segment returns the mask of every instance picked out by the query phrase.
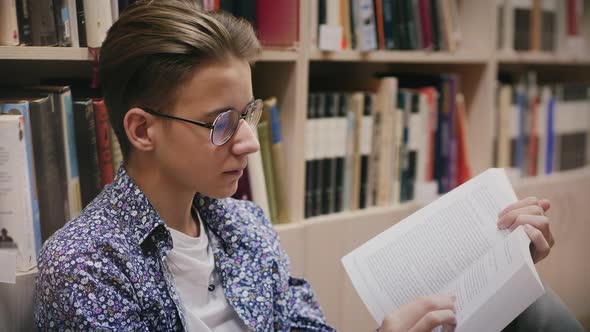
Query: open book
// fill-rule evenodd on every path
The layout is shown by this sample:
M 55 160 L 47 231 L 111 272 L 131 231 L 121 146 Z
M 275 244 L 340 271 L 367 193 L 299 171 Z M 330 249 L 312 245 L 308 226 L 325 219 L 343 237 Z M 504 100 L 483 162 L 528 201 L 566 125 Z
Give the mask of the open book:
M 503 169 L 489 169 L 378 235 L 342 258 L 342 262 L 355 288 L 375 320 L 381 324 L 385 316 L 395 309 L 419 296 L 436 294 L 457 296 L 456 305 L 457 325 L 455 331 L 499 331 L 507 325 L 539 297 L 544 294 L 544 288 L 535 269 L 529 249 L 530 240 L 521 226 L 513 232 L 497 229 L 498 215 L 501 209 L 518 200 Z

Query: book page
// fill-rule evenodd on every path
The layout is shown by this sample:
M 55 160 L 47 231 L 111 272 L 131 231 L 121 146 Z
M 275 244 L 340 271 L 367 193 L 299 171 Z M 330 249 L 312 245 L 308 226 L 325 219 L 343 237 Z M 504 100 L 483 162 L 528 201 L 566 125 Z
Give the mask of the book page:
M 442 291 L 443 294 L 456 294 L 457 298 L 456 304 L 457 324 L 455 331 L 464 331 L 481 330 L 498 331 L 502 329 L 535 300 L 544 293 L 544 288 L 534 266 L 529 249 L 530 240 L 523 227 L 518 228 L 464 272 L 461 276 Z
M 401 305 L 409 302 L 418 296 L 439 294 L 469 267 L 508 235 L 509 231 L 497 229 L 498 214 L 503 208 L 518 200 L 503 169 L 490 169 L 466 183 L 388 229 L 342 258 L 343 264 L 357 292 L 376 321 L 381 323 L 385 315 Z

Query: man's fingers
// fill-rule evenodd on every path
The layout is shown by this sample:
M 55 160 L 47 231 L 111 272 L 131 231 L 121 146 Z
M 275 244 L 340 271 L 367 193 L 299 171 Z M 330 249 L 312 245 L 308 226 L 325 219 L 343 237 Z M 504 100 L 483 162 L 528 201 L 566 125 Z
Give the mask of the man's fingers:
M 541 231 L 530 225 L 526 224 L 525 226 L 525 231 L 531 240 L 532 244 L 533 244 L 532 253 L 533 262 L 536 263 L 547 256 L 550 251 L 550 246 Z
M 551 205 L 550 201 L 547 199 L 541 199 L 538 201 L 538 205 L 542 207 L 544 211 L 545 212 L 546 212 L 550 209 Z
M 518 226 L 528 224 L 539 230 L 540 230 L 550 247 L 554 246 L 554 240 L 551 233 L 549 224 L 549 220 L 546 216 L 530 215 L 519 215 L 511 226 L 510 229 L 511 231 L 515 230 Z
M 499 218 L 500 218 L 510 211 L 524 207 L 530 205 L 537 205 L 538 201 L 539 200 L 535 197 L 528 197 L 511 204 L 502 210 L 499 214 Z
M 520 215 L 537 215 L 542 216 L 544 213 L 543 208 L 538 205 L 528 205 L 523 207 L 512 210 L 500 217 L 498 223 L 498 228 L 503 229 L 510 228 L 512 225 Z
M 449 310 L 454 311 L 455 309 L 454 297 L 433 295 L 431 296 L 420 297 L 407 304 L 400 306 L 396 313 L 401 317 L 403 317 L 409 322 L 413 322 L 408 326 L 413 326 L 417 322 L 425 315 L 429 312 L 443 310 Z
M 448 309 L 443 310 L 431 311 L 427 313 L 408 331 L 411 332 L 415 332 L 432 331 L 436 327 L 445 324 L 456 325 L 456 319 L 455 312 Z

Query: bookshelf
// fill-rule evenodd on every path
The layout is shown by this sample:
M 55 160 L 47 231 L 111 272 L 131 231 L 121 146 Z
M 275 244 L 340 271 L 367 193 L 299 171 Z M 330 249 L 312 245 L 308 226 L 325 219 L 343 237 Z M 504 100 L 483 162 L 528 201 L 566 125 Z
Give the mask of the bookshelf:
M 470 163 L 474 175 L 492 166 L 493 130 L 496 78 L 499 71 L 521 72 L 532 67 L 547 77 L 590 81 L 590 50 L 583 56 L 576 56 L 537 52 L 508 53 L 496 50 L 497 18 L 496 2 L 483 0 L 459 0 L 459 23 L 462 33 L 462 42 L 456 52 L 398 51 L 378 51 L 364 52 L 354 51 L 324 52 L 309 43 L 312 33 L 309 23 L 312 1 L 300 0 L 299 42 L 296 47 L 288 49 L 264 49 L 253 71 L 254 95 L 259 98 L 274 96 L 278 98 L 286 154 L 289 219 L 289 223 L 275 226 L 290 257 L 294 274 L 304 276 L 312 283 L 329 322 L 342 331 L 368 331 L 376 326 L 349 282 L 340 263 L 340 257 L 365 241 L 418 209 L 420 204 L 412 202 L 390 207 L 378 207 L 304 219 L 305 169 L 305 128 L 309 89 L 317 88 L 370 90 L 375 88 L 374 72 L 385 71 L 439 73 L 452 72 L 459 74 L 466 101 Z M 87 48 L 47 47 L 0 47 L 0 77 L 16 77 L 18 82 L 33 83 L 42 78 L 59 76 L 92 77 L 92 58 Z M 517 188 L 518 194 L 548 195 L 557 199 L 556 204 L 568 204 L 562 197 L 572 195 L 569 185 L 587 197 L 590 186 L 590 169 L 583 169 L 541 178 L 525 179 Z M 571 286 L 563 286 L 568 280 L 554 271 L 559 262 L 555 259 L 543 264 L 541 270 L 568 305 L 575 306 L 575 312 L 586 319 L 585 324 L 590 324 L 590 313 Z M 577 222 L 567 227 L 579 227 L 581 234 L 590 235 L 587 225 L 580 225 L 584 220 L 582 214 L 558 209 L 554 216 L 568 216 Z M 588 44 L 590 40 L 590 1 L 586 0 L 582 27 Z M 569 245 L 555 249 L 559 258 L 577 250 Z M 590 281 L 590 269 L 586 264 L 581 275 Z M 578 202 L 567 206 L 582 210 L 584 203 Z M 571 228 L 558 230 L 568 235 Z M 586 287 L 583 294 L 590 295 Z M 578 238 L 575 243 L 585 243 Z M 584 281 L 576 279 L 578 285 Z

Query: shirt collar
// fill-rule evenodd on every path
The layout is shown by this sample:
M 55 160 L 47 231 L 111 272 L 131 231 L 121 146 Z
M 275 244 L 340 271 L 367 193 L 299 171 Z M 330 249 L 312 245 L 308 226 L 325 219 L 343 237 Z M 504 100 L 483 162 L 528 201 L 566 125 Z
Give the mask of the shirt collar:
M 129 175 L 124 165 L 121 165 L 110 188 L 112 193 L 110 200 L 111 206 L 117 211 L 120 218 L 132 228 L 132 234 L 134 242 L 141 246 L 148 238 L 152 238 L 161 249 L 164 257 L 172 248 L 172 241 L 170 233 L 166 228 L 165 223 L 153 206 L 145 194 L 137 185 Z M 239 233 L 239 229 L 236 225 L 236 220 L 230 215 L 229 210 L 226 206 L 226 200 L 213 198 L 197 193 L 193 200 L 193 205 L 199 213 L 206 227 L 221 239 L 223 245 L 234 244 L 235 241 L 227 241 L 226 235 Z
M 165 224 L 143 191 L 137 185 L 129 175 L 123 164 L 119 169 L 110 188 L 112 193 L 110 200 L 111 205 L 117 212 L 124 222 L 127 223 L 132 230 L 132 235 L 134 242 L 140 245 L 157 229 L 166 230 Z

